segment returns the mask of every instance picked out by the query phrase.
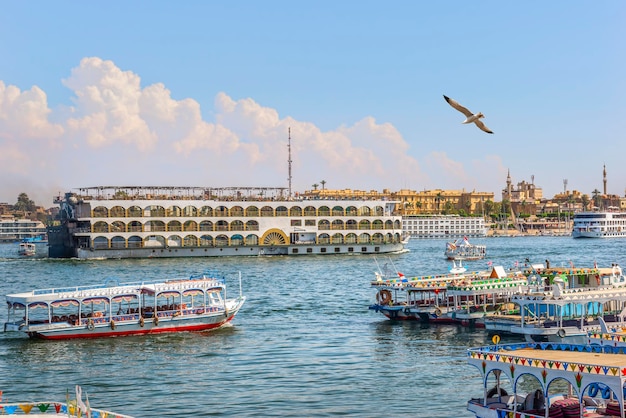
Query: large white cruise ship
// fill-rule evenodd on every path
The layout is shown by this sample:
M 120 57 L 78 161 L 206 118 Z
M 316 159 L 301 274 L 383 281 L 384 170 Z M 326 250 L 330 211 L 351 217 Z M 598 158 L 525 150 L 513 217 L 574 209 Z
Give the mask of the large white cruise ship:
M 403 234 L 412 236 L 410 238 L 443 238 L 447 239 L 465 237 L 485 237 L 487 233 L 487 229 L 485 225 L 485 221 L 483 217 L 463 217 L 456 215 L 406 215 L 402 217 L 403 229 Z
M 574 214 L 572 236 L 574 238 L 619 238 L 626 237 L 626 212 L 612 211 L 600 211 L 598 212 L 581 212 Z
M 342 200 L 289 198 L 285 188 L 129 187 L 85 187 L 54 200 L 60 207 L 60 224 L 48 228 L 49 244 L 49 256 L 53 258 L 124 258 L 265 255 L 341 254 L 372 254 L 402 251 L 402 217 L 392 215 L 396 202 L 383 200 Z

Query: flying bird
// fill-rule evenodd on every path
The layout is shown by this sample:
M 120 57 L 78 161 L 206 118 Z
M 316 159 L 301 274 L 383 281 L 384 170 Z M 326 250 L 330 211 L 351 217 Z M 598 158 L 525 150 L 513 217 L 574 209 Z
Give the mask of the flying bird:
M 477 127 L 486 132 L 490 134 L 494 133 L 480 121 L 480 118 L 484 118 L 484 115 L 480 112 L 475 114 L 454 100 L 444 95 L 444 99 L 455 109 L 463 113 L 466 117 L 465 121 L 461 122 L 464 124 L 475 123 Z

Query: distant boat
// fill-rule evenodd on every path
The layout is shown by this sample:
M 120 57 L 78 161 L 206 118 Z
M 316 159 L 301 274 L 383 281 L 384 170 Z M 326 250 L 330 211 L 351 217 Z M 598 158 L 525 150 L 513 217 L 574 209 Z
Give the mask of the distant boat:
M 35 256 L 36 254 L 36 245 L 32 242 L 27 241 L 23 241 L 19 243 L 18 254 L 18 255 L 22 257 L 26 257 Z
M 626 212 L 610 211 L 592 212 L 581 212 L 574 214 L 572 234 L 572 238 L 622 238 L 626 237 Z
M 476 260 L 483 259 L 486 255 L 486 245 L 475 245 L 470 243 L 467 237 L 464 237 L 453 242 L 447 242 L 446 245 L 445 255 L 448 260 Z

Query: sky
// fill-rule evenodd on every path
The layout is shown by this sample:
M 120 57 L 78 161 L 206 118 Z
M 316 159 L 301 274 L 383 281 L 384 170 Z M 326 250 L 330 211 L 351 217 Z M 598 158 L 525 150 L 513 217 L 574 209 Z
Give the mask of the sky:
M 626 75 L 626 1 L 438 1 L 197 1 L 173 2 L 156 0 L 148 2 L 1 2 L 0 12 L 0 201 L 13 204 L 23 191 L 38 204 L 51 208 L 53 196 L 83 187 L 108 186 L 288 187 L 288 132 L 291 136 L 292 191 L 305 191 L 324 180 L 327 189 L 390 190 L 422 190 L 445 189 L 493 192 L 499 202 L 509 171 L 513 184 L 525 181 L 543 189 L 544 196 L 575 190 L 588 194 L 603 189 L 602 172 L 606 165 L 608 193 L 624 196 L 626 188 Z M 444 102 L 443 94 L 482 114 L 493 135 L 461 122 L 466 118 Z

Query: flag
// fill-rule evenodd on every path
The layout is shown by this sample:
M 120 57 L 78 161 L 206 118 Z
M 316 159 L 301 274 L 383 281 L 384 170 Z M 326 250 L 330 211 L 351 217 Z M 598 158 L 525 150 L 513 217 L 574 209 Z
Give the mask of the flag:
M 397 273 L 400 278 L 403 278 L 405 275 L 403 273 L 399 272 Z

